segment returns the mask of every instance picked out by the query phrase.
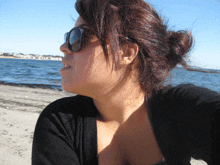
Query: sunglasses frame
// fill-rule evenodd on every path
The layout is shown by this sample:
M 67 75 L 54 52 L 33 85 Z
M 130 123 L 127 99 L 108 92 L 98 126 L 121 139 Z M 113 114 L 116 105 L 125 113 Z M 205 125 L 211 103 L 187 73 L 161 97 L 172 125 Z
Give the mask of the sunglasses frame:
M 84 32 L 86 31 L 90 31 L 88 28 L 84 27 L 75 27 L 68 32 L 64 34 L 64 41 L 68 43 L 68 47 L 72 52 L 76 52 L 80 50 L 82 46 L 82 40 L 84 36 Z M 71 45 L 69 41 L 69 39 L 70 35 L 73 30 L 77 30 L 75 29 L 79 29 L 81 33 L 80 42 L 79 48 L 76 50 L 72 50 Z

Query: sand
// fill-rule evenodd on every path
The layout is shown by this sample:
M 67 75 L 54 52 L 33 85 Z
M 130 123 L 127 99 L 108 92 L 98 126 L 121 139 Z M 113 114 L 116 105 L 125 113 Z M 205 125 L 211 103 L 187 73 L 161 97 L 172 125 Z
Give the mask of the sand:
M 0 85 L 0 146 L 0 165 L 31 165 L 31 159 L 32 141 L 35 125 L 41 111 L 50 103 L 58 99 L 63 97 L 72 96 L 73 94 L 61 91 L 57 91 L 48 89 L 44 89 L 23 87 L 8 86 L 6 85 Z
M 50 103 L 60 98 L 75 95 L 67 92 L 45 89 L 34 88 L 24 87 L 20 87 L 4 85 L 0 85 L 0 165 L 31 165 L 31 155 L 33 134 L 36 122 L 38 118 L 41 111 Z M 206 165 L 205 162 L 192 159 L 191 162 L 192 165 Z

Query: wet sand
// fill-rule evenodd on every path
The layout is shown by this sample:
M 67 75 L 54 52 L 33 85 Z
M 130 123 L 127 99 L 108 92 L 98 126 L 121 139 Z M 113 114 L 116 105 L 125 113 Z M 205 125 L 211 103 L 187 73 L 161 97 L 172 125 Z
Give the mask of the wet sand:
M 72 96 L 75 94 L 68 93 L 66 92 L 47 89 L 34 88 L 24 87 L 11 86 L 7 85 L 0 85 L 0 147 L 0 165 L 31 165 L 31 158 L 32 142 L 33 134 L 36 122 L 41 111 L 50 103 L 60 98 L 65 97 Z M 207 165 L 202 161 L 197 161 L 192 159 L 191 162 L 192 165 Z

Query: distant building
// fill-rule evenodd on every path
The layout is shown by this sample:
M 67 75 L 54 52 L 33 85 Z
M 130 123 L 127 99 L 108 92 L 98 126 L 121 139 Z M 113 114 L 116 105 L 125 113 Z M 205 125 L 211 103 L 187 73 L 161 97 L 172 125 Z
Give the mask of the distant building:
M 63 59 L 60 57 L 51 57 L 50 60 L 61 61 Z
M 3 53 L 3 56 L 14 56 L 12 54 L 8 53 Z

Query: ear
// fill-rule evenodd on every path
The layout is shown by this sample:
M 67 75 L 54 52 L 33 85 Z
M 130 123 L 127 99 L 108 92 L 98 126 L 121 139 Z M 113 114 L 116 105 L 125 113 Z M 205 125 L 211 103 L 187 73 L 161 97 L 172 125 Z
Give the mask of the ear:
M 131 43 L 123 45 L 121 52 L 120 50 L 121 58 L 121 64 L 124 65 L 128 65 L 132 63 L 134 61 L 135 57 L 137 57 L 139 50 L 139 46 L 135 43 Z

